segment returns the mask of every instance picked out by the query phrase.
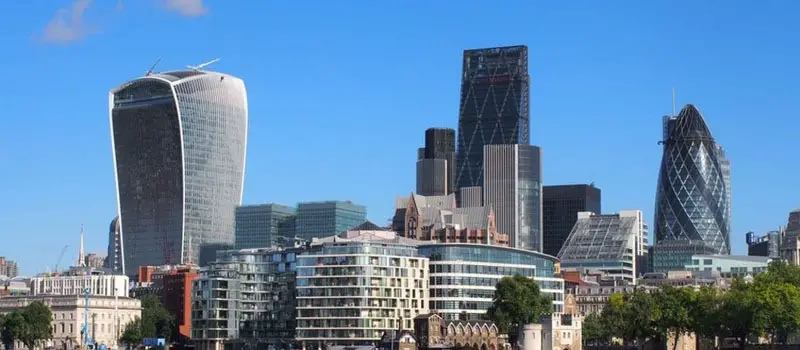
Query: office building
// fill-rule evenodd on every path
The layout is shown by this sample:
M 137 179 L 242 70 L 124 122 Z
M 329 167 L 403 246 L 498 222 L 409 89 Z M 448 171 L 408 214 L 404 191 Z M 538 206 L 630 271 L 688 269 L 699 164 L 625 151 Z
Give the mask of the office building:
M 592 212 L 596 214 L 602 213 L 601 200 L 601 190 L 592 184 L 576 184 L 572 185 L 552 185 L 543 187 L 543 227 L 542 231 L 543 239 L 543 247 L 542 252 L 549 255 L 556 256 L 577 220 L 579 212 Z
M 4 276 L 9 278 L 18 277 L 18 266 L 16 262 L 12 260 L 10 260 L 5 257 L 0 256 L 0 276 Z
M 84 266 L 92 268 L 101 268 L 105 267 L 106 263 L 106 256 L 101 255 L 96 253 L 88 253 L 84 258 Z
M 295 237 L 295 232 L 281 232 L 281 229 L 293 226 L 291 222 L 294 220 L 295 208 L 272 203 L 271 204 L 249 205 L 237 207 L 235 213 L 235 249 L 266 248 L 277 244 L 279 236 L 291 238 Z
M 459 203 L 461 207 L 479 207 L 483 206 L 483 190 L 482 186 L 472 186 L 470 187 L 463 187 L 458 190 Z
M 781 259 L 795 265 L 800 265 L 800 209 L 795 209 L 789 213 L 788 220 L 785 231 L 785 234 L 782 240 L 780 249 L 781 253 Z
M 756 236 L 754 232 L 748 232 L 746 235 L 746 242 L 748 246 L 748 256 L 757 256 L 768 257 L 774 259 L 780 259 L 780 254 L 782 242 L 785 232 L 784 228 L 780 228 L 777 230 L 768 232 L 761 236 Z
M 703 117 L 694 105 L 686 105 L 676 117 L 664 117 L 663 130 L 663 152 L 656 195 L 655 232 L 655 241 L 653 263 L 653 270 L 659 272 L 667 271 L 671 268 L 683 266 L 690 262 L 692 254 L 730 254 L 730 163 L 713 137 Z
M 484 181 L 484 146 L 496 144 L 529 144 L 529 96 L 528 49 L 525 45 L 468 50 L 464 51 L 461 85 L 456 167 L 456 188 L 482 186 Z
M 297 237 L 307 240 L 334 235 L 345 231 L 366 221 L 366 207 L 347 201 L 325 201 L 323 202 L 313 202 L 299 203 L 297 209 L 296 227 L 297 233 Z
M 613 214 L 602 215 L 589 212 L 578 213 L 578 219 L 570 234 L 564 243 L 558 255 L 561 262 L 561 268 L 565 270 L 592 271 L 599 271 L 604 273 L 611 279 L 635 283 L 637 278 L 641 274 L 637 267 L 637 259 L 646 254 L 647 249 L 644 245 L 647 234 L 642 212 L 638 210 L 628 210 Z
M 49 307 L 52 313 L 52 331 L 51 338 L 44 340 L 39 344 L 42 348 L 59 349 L 72 349 L 82 345 L 82 330 L 86 319 L 88 318 L 88 325 L 87 329 L 91 338 L 97 343 L 116 348 L 117 341 L 128 324 L 141 316 L 141 304 L 139 300 L 128 298 L 117 298 L 106 296 L 94 296 L 88 300 L 88 311 L 85 299 L 82 295 L 70 294 L 63 295 L 13 296 L 0 298 L 0 314 L 4 314 L 22 309 L 36 301 L 42 302 Z M 13 349 L 22 349 L 26 347 L 17 340 Z
M 199 278 L 193 281 L 194 297 L 192 303 L 192 337 L 198 350 L 223 349 L 226 342 L 231 341 L 253 345 L 256 349 L 258 344 L 280 349 L 286 340 L 295 338 L 296 320 L 295 277 L 296 257 L 302 249 L 260 248 L 218 252 L 218 259 L 199 271 Z
M 425 147 L 421 149 L 421 157 L 417 162 L 417 193 L 426 196 L 432 196 L 445 195 L 454 192 L 455 188 L 455 130 L 446 128 L 430 128 L 425 131 Z
M 124 264 L 130 274 L 137 266 L 192 263 L 202 265 L 213 258 L 215 250 L 233 247 L 234 241 L 234 209 L 241 204 L 243 189 L 248 120 L 247 98 L 244 82 L 234 76 L 208 71 L 190 70 L 151 74 L 125 83 L 109 92 L 109 111 L 119 216 L 124 249 Z
M 111 269 L 114 273 L 125 274 L 124 253 L 122 233 L 119 218 L 117 215 L 111 222 L 109 226 L 108 244 L 106 260 L 105 261 L 105 267 Z
M 693 255 L 690 263 L 685 266 L 685 271 L 702 272 L 714 272 L 723 278 L 740 278 L 748 276 L 752 277 L 762 272 L 765 272 L 772 258 L 761 256 L 745 256 L 723 255 Z
M 71 274 L 56 276 L 38 276 L 30 279 L 30 294 L 34 296 L 41 295 L 74 295 L 83 297 L 86 289 L 88 289 L 92 297 L 96 296 L 121 297 L 129 297 L 129 277 L 122 275 L 116 275 L 104 274 L 103 270 L 86 268 L 74 269 Z
M 485 145 L 483 154 L 484 158 L 483 165 L 484 169 L 483 198 L 484 206 L 493 209 L 498 231 L 509 234 L 512 247 L 536 251 L 541 251 L 543 238 L 541 233 L 542 221 L 542 166 L 541 151 L 539 147 L 520 144 L 507 144 L 505 145 Z
M 303 343 L 305 348 L 316 348 L 324 346 L 347 346 L 370 345 L 381 339 L 383 333 L 388 329 L 400 328 L 412 331 L 414 317 L 428 312 L 428 259 L 418 256 L 416 240 L 400 237 L 390 231 L 369 230 L 347 231 L 342 235 L 315 240 L 312 244 L 322 244 L 321 251 L 298 255 L 297 260 L 297 340 Z
M 562 278 L 556 277 L 558 259 L 534 251 L 482 244 L 447 243 L 423 244 L 419 246 L 419 255 L 430 259 L 430 308 L 446 320 L 458 320 L 465 316 L 467 320 L 485 320 L 487 312 L 492 303 L 497 282 L 504 277 L 520 275 L 534 279 L 538 284 L 541 292 L 553 299 L 553 312 L 563 312 L 564 283 Z

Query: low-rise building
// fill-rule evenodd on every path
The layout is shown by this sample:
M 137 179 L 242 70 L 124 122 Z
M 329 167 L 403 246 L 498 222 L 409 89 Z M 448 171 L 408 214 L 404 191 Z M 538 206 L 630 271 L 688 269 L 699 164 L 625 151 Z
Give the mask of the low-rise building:
M 61 348 L 72 348 L 82 342 L 81 331 L 87 318 L 89 338 L 94 340 L 97 344 L 105 344 L 110 347 L 116 348 L 117 341 L 128 323 L 141 316 L 141 305 L 139 300 L 126 297 L 102 296 L 91 296 L 88 300 L 88 314 L 85 314 L 87 300 L 81 295 L 60 295 L 13 296 L 0 298 L 0 315 L 25 308 L 34 301 L 40 301 L 51 308 L 53 319 L 52 323 L 53 337 L 46 346 Z M 23 346 L 19 344 L 19 349 Z
M 106 274 L 107 270 L 90 268 L 73 268 L 68 275 L 38 276 L 30 279 L 30 294 L 34 296 L 41 295 L 75 295 L 84 296 L 85 290 L 89 290 L 91 296 L 108 296 L 129 297 L 129 277 L 121 275 Z
M 690 263 L 685 266 L 686 271 L 703 272 L 718 272 L 720 277 L 727 278 L 753 276 L 765 271 L 772 260 L 772 258 L 764 256 L 746 256 L 724 255 L 693 255 Z

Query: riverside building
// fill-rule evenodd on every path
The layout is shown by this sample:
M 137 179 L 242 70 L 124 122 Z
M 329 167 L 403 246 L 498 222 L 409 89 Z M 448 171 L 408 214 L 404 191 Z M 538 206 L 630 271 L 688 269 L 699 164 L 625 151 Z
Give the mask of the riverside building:
M 370 345 L 378 341 L 386 330 L 398 328 L 398 321 L 403 329 L 412 330 L 414 316 L 428 312 L 428 259 L 418 255 L 417 248 L 418 241 L 400 236 L 391 231 L 380 230 L 373 224 L 362 227 L 370 226 L 371 230 L 361 230 L 357 228 L 341 235 L 315 240 L 311 245 L 321 245 L 321 250 L 299 255 L 297 261 L 297 340 L 303 343 L 306 349 L 327 346 L 347 346 Z
M 555 257 L 532 251 L 493 245 L 460 243 L 447 243 L 445 244 L 426 244 L 419 246 L 419 254 L 430 259 L 430 308 L 441 315 L 446 320 L 459 320 L 464 313 L 468 320 L 485 320 L 487 311 L 491 305 L 497 283 L 502 278 L 519 274 L 534 279 L 538 284 L 541 292 L 553 298 L 553 312 L 563 312 L 564 282 L 562 278 L 556 277 L 558 261 Z

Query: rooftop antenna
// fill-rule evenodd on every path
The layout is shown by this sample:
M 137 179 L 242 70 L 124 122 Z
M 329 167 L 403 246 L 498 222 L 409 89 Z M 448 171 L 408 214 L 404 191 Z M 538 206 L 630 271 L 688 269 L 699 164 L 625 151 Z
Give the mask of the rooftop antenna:
M 186 67 L 188 68 L 195 71 L 198 71 L 205 67 L 217 62 L 218 60 L 219 62 L 220 58 L 216 58 L 216 59 L 211 60 L 200 64 L 195 66 L 189 65 Z
M 672 91 L 672 115 L 673 117 L 676 116 L 676 96 L 675 89 L 673 86 Z
M 149 76 L 152 75 L 154 69 L 160 61 L 161 59 L 160 56 L 148 70 L 145 74 L 145 76 Z

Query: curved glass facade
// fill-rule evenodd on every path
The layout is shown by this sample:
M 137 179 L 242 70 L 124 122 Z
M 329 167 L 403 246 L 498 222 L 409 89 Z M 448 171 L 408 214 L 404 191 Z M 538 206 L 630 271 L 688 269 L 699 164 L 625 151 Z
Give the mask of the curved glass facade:
M 554 276 L 558 259 L 554 257 L 531 251 L 497 246 L 474 244 L 448 244 L 419 245 L 419 255 L 429 258 L 430 264 L 429 272 L 430 308 L 431 312 L 440 312 L 443 318 L 456 321 L 462 313 L 466 313 L 469 319 L 480 320 L 485 318 L 485 313 L 491 305 L 496 283 L 502 278 L 508 276 L 520 275 L 532 278 L 537 281 L 542 292 L 552 297 L 554 311 L 559 312 L 563 309 L 563 279 Z
M 186 263 L 203 263 L 213 260 L 215 249 L 231 247 L 234 242 L 234 208 L 241 204 L 247 135 L 247 101 L 244 83 L 241 79 L 213 72 L 185 71 L 163 73 L 134 80 L 111 92 L 110 103 L 110 119 L 117 186 L 119 217 L 125 249 L 125 266 L 135 266 Z
M 675 118 L 665 118 L 663 152 L 656 197 L 655 214 L 655 236 L 657 244 L 667 241 L 679 241 L 686 242 L 687 249 L 684 255 L 697 251 L 699 245 L 705 253 L 716 254 L 730 254 L 730 196 L 729 163 L 722 150 L 716 143 L 700 112 L 692 105 L 686 105 Z

